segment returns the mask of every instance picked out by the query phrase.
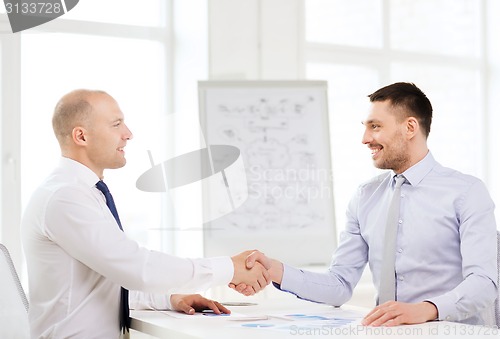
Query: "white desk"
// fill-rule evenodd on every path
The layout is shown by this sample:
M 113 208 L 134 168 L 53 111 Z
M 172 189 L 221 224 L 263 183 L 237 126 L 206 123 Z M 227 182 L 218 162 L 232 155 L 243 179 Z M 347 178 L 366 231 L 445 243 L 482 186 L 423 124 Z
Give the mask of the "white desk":
M 473 326 L 449 322 L 433 322 L 417 325 L 408 325 L 389 328 L 360 326 L 359 319 L 341 327 L 333 327 L 320 325 L 315 329 L 308 327 L 292 327 L 296 322 L 282 319 L 272 318 L 257 321 L 247 320 L 232 320 L 228 317 L 202 317 L 177 319 L 156 311 L 131 311 L 132 328 L 138 331 L 161 338 L 188 339 L 212 339 L 216 339 L 295 338 L 336 337 L 345 338 L 409 338 L 429 338 L 438 339 L 442 337 L 457 338 L 483 338 L 500 337 L 500 330 L 479 326 Z M 291 300 L 274 300 L 270 299 L 259 302 L 257 306 L 234 306 L 229 308 L 234 312 L 242 314 L 257 316 L 272 314 L 282 314 L 301 313 L 322 314 L 326 312 L 338 314 L 344 310 L 348 313 L 357 312 L 361 315 L 368 310 L 357 307 L 344 306 L 340 309 L 295 299 Z M 252 323 L 280 325 L 290 325 L 289 331 L 280 331 L 269 328 L 246 328 L 241 325 L 244 323 Z

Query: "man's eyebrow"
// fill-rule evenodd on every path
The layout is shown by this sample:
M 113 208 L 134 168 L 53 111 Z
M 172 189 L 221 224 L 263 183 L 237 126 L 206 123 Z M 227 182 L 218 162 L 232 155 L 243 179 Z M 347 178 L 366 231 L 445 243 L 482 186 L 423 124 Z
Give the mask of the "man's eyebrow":
M 369 119 L 371 120 L 361 121 L 362 126 L 363 125 L 366 125 L 374 123 L 381 123 L 381 121 L 376 119 Z

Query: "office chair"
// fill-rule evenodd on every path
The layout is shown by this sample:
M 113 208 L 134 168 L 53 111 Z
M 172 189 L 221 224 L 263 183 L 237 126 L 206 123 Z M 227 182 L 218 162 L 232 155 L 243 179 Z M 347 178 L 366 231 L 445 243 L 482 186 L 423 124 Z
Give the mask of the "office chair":
M 2 244 L 0 244 L 0 338 L 7 338 L 18 339 L 29 338 L 28 306 L 28 301 L 25 294 L 7 248 Z
M 497 287 L 499 286 L 500 282 L 500 232 L 497 231 Z M 500 299 L 499 301 L 500 296 L 498 293 L 496 298 L 494 307 L 495 315 L 496 326 L 500 328 Z M 500 293 L 500 288 L 499 291 Z

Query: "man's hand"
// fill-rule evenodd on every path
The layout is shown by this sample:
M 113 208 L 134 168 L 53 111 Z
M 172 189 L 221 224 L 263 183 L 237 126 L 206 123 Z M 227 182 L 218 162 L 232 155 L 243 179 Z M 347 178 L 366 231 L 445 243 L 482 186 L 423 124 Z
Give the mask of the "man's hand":
M 267 267 L 270 267 L 270 263 L 266 259 L 268 258 L 258 251 L 245 251 L 231 258 L 234 266 L 234 275 L 231 284 L 236 285 L 243 283 L 251 289 L 253 294 L 257 293 L 271 282 Z M 247 268 L 246 262 L 248 257 L 253 254 L 253 258 L 256 258 L 257 262 L 254 262 L 251 268 Z
M 180 294 L 173 294 L 170 298 L 171 305 L 173 310 L 186 313 L 191 315 L 197 312 L 202 312 L 200 311 L 211 309 L 214 313 L 219 314 L 224 313 L 229 314 L 232 312 L 219 303 L 219 302 L 207 299 L 198 294 L 192 294 L 188 295 Z
M 438 313 L 437 308 L 431 302 L 409 303 L 405 303 L 393 301 L 389 301 L 376 307 L 369 313 L 365 316 L 361 323 L 366 326 L 395 326 L 403 324 L 417 324 L 437 319 Z
M 277 260 L 266 257 L 264 254 L 258 251 L 254 251 L 247 257 L 246 262 L 246 267 L 249 269 L 253 268 L 256 262 L 263 264 L 268 271 L 269 272 L 271 281 L 281 284 L 282 279 L 283 275 L 283 264 Z M 244 295 L 249 296 L 255 294 L 253 288 L 243 283 L 238 284 L 230 283 L 229 287 Z

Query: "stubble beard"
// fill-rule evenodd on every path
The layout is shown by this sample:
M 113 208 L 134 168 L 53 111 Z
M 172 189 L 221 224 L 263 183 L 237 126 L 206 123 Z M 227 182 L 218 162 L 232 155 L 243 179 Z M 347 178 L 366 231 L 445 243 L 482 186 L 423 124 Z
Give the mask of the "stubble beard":
M 378 161 L 374 159 L 374 167 L 381 169 L 387 169 L 392 170 L 398 173 L 402 173 L 402 169 L 406 169 L 410 161 L 410 156 L 408 151 L 408 147 L 402 138 L 402 136 L 398 136 L 390 144 L 395 146 L 384 147 L 382 151 L 384 153 L 382 158 Z

